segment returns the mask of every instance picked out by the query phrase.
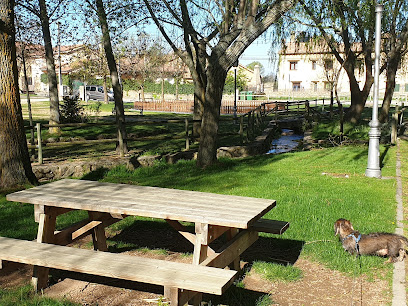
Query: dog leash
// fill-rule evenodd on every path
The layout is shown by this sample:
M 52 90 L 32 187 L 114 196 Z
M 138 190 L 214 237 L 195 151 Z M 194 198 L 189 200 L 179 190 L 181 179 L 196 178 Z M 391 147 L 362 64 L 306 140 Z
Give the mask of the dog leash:
M 359 262 L 360 274 L 362 269 L 361 262 L 359 246 L 359 242 L 361 239 L 361 234 L 360 232 L 357 238 L 354 234 L 355 233 L 352 233 L 350 234 L 344 238 L 343 239 L 342 241 L 346 240 L 348 238 L 353 237 L 353 238 L 355 242 L 355 247 L 357 254 L 357 258 Z M 362 283 L 360 283 L 360 304 L 362 305 L 363 298 L 362 293 Z M 352 306 L 353 304 L 353 300 L 351 304 Z M 356 276 L 357 275 L 354 275 L 354 279 Z M 354 289 L 353 290 L 354 292 Z M 353 294 L 354 296 L 354 293 Z

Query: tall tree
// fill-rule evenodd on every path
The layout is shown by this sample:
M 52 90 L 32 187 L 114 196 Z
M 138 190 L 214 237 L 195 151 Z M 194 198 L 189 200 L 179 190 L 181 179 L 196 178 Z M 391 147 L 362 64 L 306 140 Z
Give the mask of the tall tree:
M 299 0 L 307 16 L 311 22 L 312 28 L 316 29 L 326 42 L 335 57 L 345 71 L 349 79 L 351 96 L 351 105 L 347 113 L 346 119 L 354 123 L 359 120 L 374 81 L 373 70 L 374 33 L 375 7 L 369 3 L 374 2 L 370 0 L 362 1 L 347 1 L 341 0 L 337 1 L 325 0 L 317 2 L 310 0 Z M 365 81 L 361 89 L 359 83 L 355 74 L 356 68 L 361 57 L 365 67 Z
M 96 0 L 92 3 L 91 0 L 87 0 L 90 7 L 95 8 L 97 15 L 99 23 L 100 28 L 102 33 L 102 41 L 108 66 L 110 71 L 110 75 L 114 94 L 115 108 L 117 128 L 118 144 L 117 149 L 122 157 L 128 151 L 126 139 L 125 119 L 123 101 L 123 93 L 119 78 L 119 76 L 115 58 L 113 52 L 109 28 L 108 24 L 107 17 L 104 6 L 103 0 Z
M 197 163 L 198 167 L 205 167 L 215 163 L 217 148 L 217 135 L 223 89 L 228 71 L 248 46 L 271 26 L 280 19 L 282 15 L 294 5 L 297 0 L 288 0 L 266 1 L 256 0 L 194 1 L 182 0 L 178 2 L 165 0 L 161 1 L 144 1 L 151 16 L 160 31 L 175 52 L 189 68 L 195 85 L 194 100 L 194 119 L 201 119 L 200 142 Z M 175 37 L 171 37 L 173 28 L 179 29 L 175 35 L 181 34 L 183 40 L 182 48 L 175 43 Z M 175 27 L 169 29 L 169 24 Z
M 363 110 L 374 81 L 373 73 L 375 8 L 377 3 L 371 0 L 355 1 L 349 1 L 341 0 L 337 1 L 325 0 L 318 2 L 311 0 L 299 0 L 310 23 L 309 28 L 313 33 L 316 29 L 324 39 L 341 66 L 346 72 L 349 79 L 351 96 L 351 106 L 345 118 L 352 122 L 357 122 Z M 404 0 L 392 0 L 384 2 L 383 25 L 382 63 L 380 73 L 386 71 L 386 77 L 387 83 L 380 118 L 382 122 L 387 120 L 389 110 L 395 87 L 395 78 L 402 58 L 407 51 L 408 33 L 408 3 Z M 363 85 L 359 85 L 356 75 L 360 64 L 363 64 L 365 73 L 365 81 Z M 305 16 L 301 14 L 300 23 L 305 24 Z
M 8 188 L 29 183 L 33 184 L 37 182 L 35 175 L 33 174 L 29 157 L 20 101 L 18 82 L 15 41 L 14 14 L 14 0 L 0 1 L 0 93 L 0 144 L 0 188 Z
M 386 1 L 384 5 L 384 13 L 386 17 L 383 22 L 385 38 L 384 48 L 385 54 L 385 61 L 381 69 L 386 71 L 386 88 L 383 101 L 379 119 L 382 122 L 387 121 L 391 103 L 395 88 L 397 71 L 401 65 L 401 62 L 404 56 L 408 51 L 408 2 L 404 0 L 393 0 L 389 1 Z
M 53 54 L 52 39 L 50 29 L 50 18 L 59 13 L 63 12 L 66 2 L 65 0 L 53 0 L 46 2 L 46 0 L 31 1 L 29 0 L 20 0 L 17 2 L 20 7 L 24 8 L 38 18 L 40 21 L 43 37 L 46 62 L 49 89 L 50 111 L 49 125 L 55 125 L 60 123 L 60 121 L 58 87 L 58 82 L 55 68 L 54 53 Z M 56 127 L 50 127 L 49 132 L 54 134 L 59 133 L 60 129 Z
M 164 48 L 162 44 L 149 35 L 144 33 L 139 35 L 136 37 L 132 37 L 123 43 L 123 49 L 125 53 L 125 57 L 122 65 L 121 66 L 121 70 L 125 75 L 135 79 L 139 79 L 141 83 L 140 88 L 142 101 L 145 102 L 145 97 L 144 90 L 146 81 L 151 80 L 156 80 L 161 73 L 165 62 L 169 60 L 169 55 L 163 52 Z

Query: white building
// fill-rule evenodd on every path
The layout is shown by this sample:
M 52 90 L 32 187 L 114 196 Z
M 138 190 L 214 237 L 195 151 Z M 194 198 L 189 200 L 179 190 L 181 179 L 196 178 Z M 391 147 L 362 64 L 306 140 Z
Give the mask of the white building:
M 279 53 L 278 88 L 279 92 L 300 92 L 321 94 L 331 90 L 332 83 L 335 79 L 335 74 L 340 70 L 340 65 L 328 47 L 323 41 L 310 43 L 291 41 L 285 45 Z M 408 68 L 403 66 L 397 71 L 395 95 L 408 95 Z M 350 95 L 349 79 L 344 69 L 341 69 L 338 81 L 337 90 L 340 95 Z M 363 62 L 361 61 L 360 65 L 356 65 L 356 69 L 355 74 L 361 87 L 365 84 L 365 74 Z M 386 81 L 384 72 L 380 76 L 380 91 L 384 92 Z

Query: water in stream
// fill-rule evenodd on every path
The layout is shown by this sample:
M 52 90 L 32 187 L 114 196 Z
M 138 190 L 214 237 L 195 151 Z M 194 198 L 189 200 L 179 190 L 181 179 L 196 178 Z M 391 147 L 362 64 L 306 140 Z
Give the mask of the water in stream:
M 282 129 L 282 132 L 281 137 L 272 141 L 271 147 L 267 154 L 277 154 L 282 153 L 289 152 L 293 150 L 299 145 L 299 141 L 303 139 L 303 135 L 296 134 L 295 135 L 293 130 L 287 129 Z

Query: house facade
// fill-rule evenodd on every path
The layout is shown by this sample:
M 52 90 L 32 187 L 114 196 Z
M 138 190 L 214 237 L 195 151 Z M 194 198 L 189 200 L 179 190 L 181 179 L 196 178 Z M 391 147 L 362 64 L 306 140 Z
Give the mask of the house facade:
M 336 78 L 336 74 L 339 73 L 337 84 L 337 92 L 341 95 L 347 96 L 350 92 L 349 81 L 346 72 L 341 67 L 327 45 L 323 41 L 313 42 L 296 42 L 293 38 L 285 44 L 279 52 L 278 85 L 278 91 L 288 93 L 326 94 L 331 91 L 332 85 Z M 404 60 L 405 64 L 397 71 L 395 95 L 408 95 L 408 61 Z M 362 61 L 356 65 L 355 75 L 362 89 L 365 82 L 365 68 Z M 379 83 L 380 93 L 385 91 L 386 79 L 385 73 L 381 73 Z M 356 44 L 355 48 L 359 48 Z
M 28 86 L 29 91 L 42 94 L 48 94 L 48 82 L 43 77 L 47 72 L 45 55 L 45 51 L 43 45 L 36 45 L 32 44 L 24 46 L 20 43 L 16 43 L 17 51 L 17 58 L 18 74 L 19 86 L 22 91 L 25 91 L 26 86 L 21 53 L 21 49 L 24 48 Z M 58 79 L 60 71 L 62 76 L 70 74 L 72 70 L 71 64 L 85 53 L 83 45 L 70 45 L 68 46 L 61 46 L 59 53 L 57 47 L 54 48 L 54 60 L 56 73 Z M 61 61 L 59 61 L 58 53 L 61 57 Z M 61 64 L 61 70 L 60 67 L 60 62 Z

